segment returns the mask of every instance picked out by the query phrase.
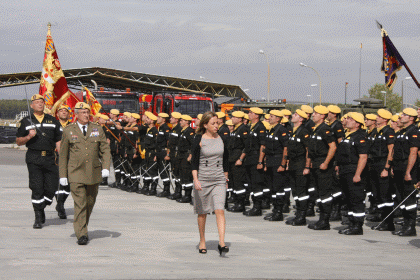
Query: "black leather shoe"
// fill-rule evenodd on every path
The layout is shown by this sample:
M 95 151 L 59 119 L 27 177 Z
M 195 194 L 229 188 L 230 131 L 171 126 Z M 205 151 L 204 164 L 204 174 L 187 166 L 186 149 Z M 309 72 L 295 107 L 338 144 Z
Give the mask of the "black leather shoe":
M 146 195 L 149 193 L 149 187 L 148 186 L 144 186 L 140 191 L 141 194 Z
M 218 248 L 220 256 L 225 256 L 225 254 L 229 252 L 229 248 L 227 246 L 221 247 L 219 243 Z
M 79 238 L 77 242 L 79 246 L 80 245 L 87 245 L 88 241 L 89 241 L 87 236 L 83 236 Z
M 156 195 L 156 197 L 161 197 L 159 198 L 164 197 L 168 197 L 170 194 L 170 192 L 166 191 L 162 191 L 162 192 Z
M 145 195 L 150 196 L 156 196 L 157 194 L 157 193 L 156 189 L 153 189 L 153 188 Z
M 354 225 L 354 226 L 343 232 L 344 235 L 363 235 L 363 226 L 362 228 L 363 223 L 358 223 Z
M 415 229 L 416 223 L 415 225 L 416 220 L 410 220 L 407 224 L 407 225 L 404 230 L 402 230 L 397 234 L 400 236 L 416 236 L 416 227 Z
M 230 207 L 230 212 L 236 213 L 243 212 L 245 211 L 245 207 L 243 203 L 239 203 L 235 204 L 231 209 Z
M 46 220 L 46 218 L 44 209 L 42 210 L 41 211 L 41 223 L 44 224 Z
M 280 210 L 279 212 L 275 212 L 271 217 L 266 220 L 270 221 L 283 221 L 284 217 L 283 219 L 283 214 Z
M 262 212 L 261 209 L 257 208 L 253 208 L 248 211 L 245 212 L 247 213 L 243 215 L 247 216 L 262 216 Z
M 180 203 L 190 203 L 192 200 L 191 196 L 183 196 L 183 197 L 177 200 L 176 201 Z
M 67 218 L 63 203 L 62 202 L 58 202 L 56 206 L 56 208 L 55 208 L 58 213 L 59 218 L 61 219 L 65 219 Z
M 35 221 L 33 225 L 33 228 L 36 229 L 41 229 L 42 227 L 42 215 L 41 211 L 35 211 Z
M 182 194 L 180 193 L 174 193 L 170 199 L 173 200 L 177 200 L 181 198 L 182 198 Z

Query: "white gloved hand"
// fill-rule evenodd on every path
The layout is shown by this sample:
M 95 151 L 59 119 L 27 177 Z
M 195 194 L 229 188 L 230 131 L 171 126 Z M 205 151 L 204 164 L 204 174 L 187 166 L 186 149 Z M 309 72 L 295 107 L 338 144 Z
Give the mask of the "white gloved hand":
M 67 178 L 60 178 L 59 181 L 60 185 L 65 186 L 69 185 L 68 184 L 68 182 Z
M 109 170 L 105 169 L 103 169 L 102 172 L 102 177 L 104 178 L 105 177 L 109 177 Z

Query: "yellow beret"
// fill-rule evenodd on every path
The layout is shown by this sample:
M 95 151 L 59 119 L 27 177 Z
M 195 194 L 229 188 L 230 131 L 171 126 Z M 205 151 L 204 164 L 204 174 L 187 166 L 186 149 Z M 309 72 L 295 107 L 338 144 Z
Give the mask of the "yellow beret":
M 263 124 L 268 131 L 269 129 L 270 131 L 271 127 L 270 123 L 266 121 L 262 121 Z
M 204 114 L 198 114 L 197 117 L 197 119 L 201 120 L 203 115 Z
M 270 110 L 270 115 L 273 115 L 279 117 L 283 117 L 283 115 L 281 111 L 277 110 Z
M 392 113 L 387 110 L 383 109 L 379 109 L 377 112 L 377 113 L 380 117 L 384 119 L 389 119 L 387 120 L 391 119 L 392 115 Z
M 282 110 L 281 111 L 283 116 L 288 116 L 292 115 L 292 112 L 290 110 L 284 109 Z
M 51 110 L 45 107 L 43 112 L 46 114 L 51 114 Z
M 268 113 L 269 114 L 265 114 L 264 118 L 267 119 L 268 119 L 270 118 L 270 114 Z
M 68 112 L 70 108 L 69 107 L 69 106 L 63 104 L 58 108 L 57 112 L 63 109 L 66 109 Z
M 288 118 L 284 117 L 282 117 L 281 122 L 282 123 L 287 123 L 289 121 Z
M 31 101 L 39 100 L 40 99 L 44 100 L 43 96 L 39 94 L 36 94 L 31 97 Z
M 160 113 L 157 115 L 163 118 L 169 118 L 169 115 L 166 113 Z
M 349 117 L 353 119 L 357 122 L 363 125 L 365 125 L 364 121 L 364 117 L 363 114 L 356 112 L 350 112 L 349 114 L 348 112 L 348 117 Z
M 144 114 L 150 119 L 154 121 L 158 120 L 157 119 L 157 118 L 152 112 L 148 111 L 147 110 Z
M 176 119 L 180 119 L 181 117 L 181 113 L 177 112 L 173 112 L 172 111 L 171 116 Z
M 131 117 L 133 115 L 129 112 L 124 112 L 123 115 L 129 117 Z
M 341 110 L 338 106 L 334 105 L 330 105 L 326 108 L 330 111 L 329 112 L 336 114 L 342 113 L 341 112 Z
M 107 115 L 103 114 L 97 114 L 97 116 L 105 120 L 109 120 L 109 117 Z
M 417 117 L 418 115 L 416 110 L 412 108 L 405 108 L 403 111 L 403 113 L 409 116 Z
M 309 118 L 308 117 L 307 113 L 300 109 L 297 109 L 296 112 L 297 114 L 305 119 Z
M 184 114 L 185 115 L 181 115 L 181 119 L 188 121 L 191 121 L 192 119 L 193 118 L 188 115 Z
M 366 114 L 365 118 L 369 120 L 374 120 L 375 121 L 377 117 L 377 115 L 373 114 Z
M 328 115 L 329 110 L 327 109 L 328 108 L 322 105 L 318 105 L 314 107 L 314 111 L 317 113 L 326 115 L 327 113 Z
M 394 122 L 398 121 L 399 117 L 399 115 L 397 114 L 395 115 L 394 115 L 389 119 Z
M 120 114 L 120 111 L 117 109 L 111 109 L 110 112 L 111 114 L 118 115 Z
M 344 122 L 342 121 L 348 117 L 348 114 L 346 114 L 341 117 L 341 122 Z
M 302 105 L 301 107 L 301 111 L 302 109 L 305 113 L 309 114 L 312 114 L 313 112 L 313 108 L 311 106 L 307 105 Z
M 244 118 L 248 120 L 249 120 L 249 118 L 248 114 L 244 114 Z
M 78 102 L 77 104 L 76 102 L 75 109 L 86 109 L 90 110 L 90 107 L 87 103 L 83 102 Z
M 229 126 L 233 126 L 234 125 L 232 121 L 233 120 L 229 120 L 224 123 Z
M 225 117 L 225 113 L 221 112 L 216 112 L 217 117 L 220 119 Z
M 264 114 L 263 110 L 260 108 L 256 107 L 252 107 L 248 110 L 254 113 L 259 115 Z
M 245 113 L 242 111 L 236 111 L 232 113 L 232 116 L 235 117 L 240 118 L 244 118 Z
M 132 113 L 131 116 L 132 117 L 136 119 L 140 119 L 140 115 L 136 113 Z

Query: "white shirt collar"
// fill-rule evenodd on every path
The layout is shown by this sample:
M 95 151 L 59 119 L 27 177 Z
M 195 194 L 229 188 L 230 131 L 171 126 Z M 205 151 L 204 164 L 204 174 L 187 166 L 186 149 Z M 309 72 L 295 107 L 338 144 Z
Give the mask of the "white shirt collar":
M 87 133 L 89 123 L 85 125 L 83 125 L 78 122 L 77 123 L 78 125 L 82 133 L 83 133 L 83 126 L 86 126 L 86 131 Z

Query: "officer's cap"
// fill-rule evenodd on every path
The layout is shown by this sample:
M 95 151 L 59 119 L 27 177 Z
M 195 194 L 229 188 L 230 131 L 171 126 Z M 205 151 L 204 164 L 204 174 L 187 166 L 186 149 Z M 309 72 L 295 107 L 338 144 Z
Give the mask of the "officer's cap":
M 284 117 L 282 117 L 281 122 L 282 123 L 287 123 L 289 121 L 288 118 Z
M 83 102 L 77 102 L 75 108 L 76 109 L 86 109 L 90 110 L 90 107 L 87 103 Z
M 273 115 L 279 117 L 283 117 L 283 115 L 281 111 L 277 110 L 270 110 L 270 115 Z
M 311 106 L 307 105 L 302 105 L 301 108 L 301 110 L 308 114 L 312 114 L 313 112 L 313 108 Z
M 366 114 L 365 118 L 369 120 L 371 120 L 376 121 L 377 115 L 373 114 Z
M 349 117 L 353 119 L 357 122 L 363 125 L 365 125 L 364 121 L 364 117 L 363 114 L 356 112 L 350 112 L 349 114 L 348 112 L 348 117 Z
M 198 114 L 197 117 L 197 119 L 201 120 L 203 115 L 204 114 Z
M 140 115 L 136 113 L 132 113 L 131 116 L 132 117 L 136 119 L 140 119 Z
M 409 116 L 416 117 L 418 116 L 417 111 L 415 109 L 411 108 L 405 108 L 403 111 L 403 113 Z
M 392 114 L 392 113 L 387 110 L 383 109 L 379 109 L 377 112 L 377 113 L 381 118 L 389 120 L 390 118 L 391 120 Z
M 244 118 L 245 113 L 242 111 L 236 111 L 232 113 L 232 116 L 235 117 L 240 118 Z
M 305 119 L 309 118 L 308 117 L 307 113 L 300 109 L 297 109 L 296 112 L 298 115 Z
M 399 116 L 400 115 L 396 114 L 394 115 L 389 119 L 394 122 L 398 121 L 399 117 Z
M 172 111 L 171 116 L 176 119 L 180 119 L 181 117 L 181 113 L 177 112 L 173 112 Z
M 133 115 L 129 112 L 124 112 L 123 115 L 129 117 L 129 118 Z
M 341 110 L 338 106 L 334 105 L 330 105 L 326 108 L 330 111 L 329 112 L 336 114 L 342 113 L 341 112 Z
M 244 119 L 250 120 L 249 119 L 249 118 L 248 114 L 244 114 Z
M 97 114 L 97 116 L 105 120 L 109 120 L 109 117 L 107 115 L 103 114 Z
M 159 113 L 158 116 L 164 118 L 169 118 L 169 115 L 166 113 Z
M 232 121 L 233 120 L 229 120 L 224 123 L 229 126 L 233 126 L 234 125 Z
M 264 117 L 265 119 L 269 119 L 270 117 L 270 113 L 268 113 L 264 115 Z
M 248 110 L 254 113 L 259 115 L 264 114 L 263 110 L 260 108 L 256 107 L 252 107 Z
M 110 113 L 114 115 L 119 115 L 120 113 L 121 112 L 117 109 L 112 109 L 111 108 Z
M 314 111 L 317 113 L 325 115 L 328 114 L 329 111 L 328 108 L 322 105 L 318 105 L 314 107 Z
M 225 113 L 221 112 L 216 112 L 217 117 L 220 119 L 225 117 L 226 116 Z
M 145 112 L 145 116 L 146 116 L 150 119 L 154 121 L 158 120 L 157 119 L 157 118 L 152 112 L 148 111 Z
M 39 94 L 36 94 L 31 97 L 31 102 L 37 100 L 41 99 L 44 100 L 43 96 Z
M 281 110 L 281 111 L 283 115 L 284 116 L 288 116 L 292 115 L 292 112 L 290 110 L 285 109 Z
M 65 110 L 69 111 L 69 107 L 66 105 L 62 104 L 58 109 L 57 112 L 63 109 L 67 109 Z
M 184 114 L 185 115 L 181 115 L 181 119 L 188 121 L 191 121 L 192 119 L 193 118 L 188 115 Z

